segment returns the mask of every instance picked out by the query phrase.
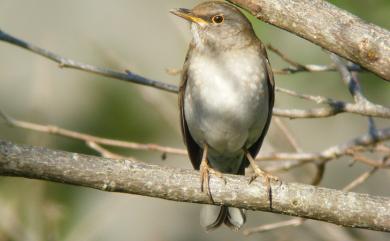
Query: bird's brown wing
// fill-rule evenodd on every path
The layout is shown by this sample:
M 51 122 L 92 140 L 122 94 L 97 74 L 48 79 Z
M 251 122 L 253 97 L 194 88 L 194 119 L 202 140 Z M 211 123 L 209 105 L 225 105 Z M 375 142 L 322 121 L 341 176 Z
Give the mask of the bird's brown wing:
M 263 44 L 260 41 L 260 50 L 263 57 L 266 72 L 267 70 L 268 77 L 269 101 L 269 106 L 268 111 L 269 111 L 266 123 L 262 132 L 259 138 L 258 139 L 248 150 L 251 155 L 251 156 L 255 158 L 261 147 L 264 139 L 268 131 L 272 116 L 272 112 L 274 104 L 274 97 L 275 93 L 274 92 L 275 86 L 273 73 L 269 62 L 266 50 Z M 238 173 L 244 175 L 245 173 L 245 168 L 249 166 L 249 162 L 245 156 L 243 163 L 242 163 Z
M 202 148 L 198 145 L 192 137 L 189 130 L 185 117 L 184 108 L 184 95 L 188 78 L 187 72 L 188 70 L 189 61 L 188 61 L 191 54 L 191 50 L 193 46 L 190 46 L 189 50 L 186 57 L 182 72 L 182 76 L 181 81 L 179 88 L 179 102 L 180 116 L 181 130 L 184 142 L 187 148 L 188 154 L 190 158 L 192 164 L 195 169 L 199 170 L 200 165 L 202 157 L 202 152 L 203 152 Z

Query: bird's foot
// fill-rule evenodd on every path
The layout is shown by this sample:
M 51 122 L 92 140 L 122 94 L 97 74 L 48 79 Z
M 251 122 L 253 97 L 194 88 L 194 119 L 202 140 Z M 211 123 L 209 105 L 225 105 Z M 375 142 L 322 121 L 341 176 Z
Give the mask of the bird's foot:
M 252 166 L 254 173 L 251 177 L 249 181 L 249 183 L 251 183 L 258 177 L 263 177 L 263 179 L 266 184 L 268 190 L 270 190 L 270 180 L 277 181 L 281 180 L 279 178 L 279 177 L 273 175 L 267 172 L 262 170 L 256 165 L 254 166 Z
M 274 176 L 265 171 L 261 170 L 257 165 L 252 165 L 253 171 L 254 169 L 254 173 L 251 177 L 249 181 L 249 184 L 254 181 L 257 177 L 263 177 L 267 190 L 269 203 L 270 204 L 270 208 L 272 211 L 272 191 L 270 181 L 271 180 L 278 182 L 281 180 L 276 176 Z
M 210 181 L 210 175 L 212 174 L 222 179 L 226 185 L 226 181 L 222 173 L 218 171 L 215 170 L 208 165 L 207 161 L 202 161 L 201 165 L 200 166 L 200 175 L 201 187 L 201 191 L 207 193 L 208 196 L 212 202 L 214 202 L 212 196 L 210 189 L 209 183 Z
M 249 181 L 249 184 L 253 182 L 257 177 L 263 177 L 263 179 L 265 183 L 267 188 L 267 192 L 268 192 L 270 197 L 269 197 L 271 205 L 272 205 L 272 194 L 271 189 L 270 180 L 277 181 L 277 182 L 281 180 L 276 176 L 274 176 L 263 170 L 259 168 L 254 159 L 250 154 L 250 153 L 247 152 L 246 155 L 251 165 L 254 172 Z

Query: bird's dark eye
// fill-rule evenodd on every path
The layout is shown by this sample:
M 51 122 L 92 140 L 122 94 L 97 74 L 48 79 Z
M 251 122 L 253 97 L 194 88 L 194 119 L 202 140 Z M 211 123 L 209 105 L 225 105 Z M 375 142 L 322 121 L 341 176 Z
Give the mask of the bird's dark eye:
M 211 19 L 213 23 L 217 24 L 221 24 L 224 20 L 224 16 L 222 15 L 216 15 L 211 18 L 213 19 Z

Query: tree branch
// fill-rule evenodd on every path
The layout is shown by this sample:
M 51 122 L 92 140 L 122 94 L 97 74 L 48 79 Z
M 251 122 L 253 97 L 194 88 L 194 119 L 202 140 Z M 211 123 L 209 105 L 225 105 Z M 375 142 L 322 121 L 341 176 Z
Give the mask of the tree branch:
M 386 129 L 377 130 L 375 135 L 372 135 L 372 133 L 368 133 L 357 137 L 346 142 L 338 145 L 332 146 L 320 152 L 316 153 L 284 153 L 280 152 L 276 153 L 264 154 L 257 157 L 256 160 L 264 160 L 262 161 L 271 160 L 295 160 L 301 162 L 313 162 L 317 161 L 321 163 L 337 158 L 344 155 L 349 155 L 359 148 L 363 148 L 365 150 L 369 147 L 379 142 L 390 140 L 390 128 L 384 128 Z M 363 162 L 374 167 L 386 168 L 390 168 L 390 165 L 381 163 L 373 162 Z
M 273 73 L 276 74 L 290 74 L 302 72 L 318 72 L 333 71 L 337 71 L 335 65 L 330 65 L 308 64 L 301 64 L 291 59 L 285 54 L 281 52 L 281 51 L 270 44 L 268 44 L 267 47 L 269 50 L 273 52 L 280 57 L 286 62 L 291 65 L 282 69 L 273 69 Z M 353 64 L 352 64 L 347 67 L 351 71 L 357 71 L 361 73 L 362 69 L 359 65 Z
M 300 98 L 315 102 L 319 104 L 325 104 L 328 106 L 322 107 L 318 107 L 310 109 L 303 110 L 299 109 L 288 109 L 274 108 L 273 112 L 274 116 L 285 117 L 292 119 L 297 118 L 323 118 L 333 116 L 342 113 L 352 113 L 367 116 L 386 118 L 390 118 L 390 109 L 381 105 L 374 104 L 366 99 L 363 99 L 366 101 L 361 101 L 353 103 L 336 100 L 321 96 L 317 96 L 302 94 L 298 93 L 294 91 L 276 87 L 276 91 Z
M 10 126 L 51 134 L 65 137 L 77 140 L 81 140 L 85 142 L 90 146 L 97 147 L 96 144 L 100 144 L 105 145 L 138 150 L 157 151 L 159 152 L 180 155 L 187 155 L 187 151 L 183 149 L 176 148 L 164 146 L 159 145 L 150 143 L 151 144 L 144 144 L 105 138 L 91 135 L 84 133 L 78 132 L 52 125 L 45 125 L 19 120 L 16 119 L 8 115 L 0 109 L 0 118 L 4 119 Z M 95 147 L 93 149 L 97 151 Z M 95 145 L 93 144 L 90 143 L 95 143 Z
M 45 148 L 20 145 L 0 140 L 0 176 L 14 176 L 46 180 L 94 188 L 104 191 L 128 193 L 165 199 L 174 201 L 211 204 L 207 194 L 200 191 L 199 174 L 191 170 L 184 170 L 147 164 L 131 160 L 116 160 L 60 151 L 56 151 Z M 253 210 L 259 210 L 296 216 L 324 221 L 350 227 L 355 227 L 390 232 L 390 198 L 340 191 L 294 183 L 272 183 L 272 209 L 270 205 L 266 185 L 260 181 L 255 181 L 250 185 L 247 177 L 225 174 L 226 184 L 218 178 L 211 177 L 210 186 L 215 204 L 231 206 Z
M 228 0 L 246 9 L 253 15 L 259 19 L 295 34 L 324 48 L 341 56 L 361 65 L 386 80 L 390 80 L 390 32 L 373 24 L 368 23 L 350 13 L 335 6 L 323 0 Z
M 294 226 L 298 226 L 302 225 L 305 221 L 305 219 L 301 218 L 295 218 L 288 220 L 275 223 L 267 224 L 252 228 L 245 229 L 243 233 L 245 234 L 243 235 L 250 235 L 255 233 L 259 233 L 273 230 L 281 228 Z
M 104 76 L 138 84 L 150 86 L 159 89 L 167 91 L 176 93 L 178 90 L 177 86 L 146 78 L 142 76 L 136 74 L 129 71 L 121 72 L 115 71 L 107 68 L 99 67 L 79 62 L 66 58 L 48 50 L 39 47 L 20 39 L 14 37 L 4 32 L 0 28 L 0 40 L 20 47 L 42 56 L 55 62 L 58 63 L 61 68 L 69 68 L 88 72 Z

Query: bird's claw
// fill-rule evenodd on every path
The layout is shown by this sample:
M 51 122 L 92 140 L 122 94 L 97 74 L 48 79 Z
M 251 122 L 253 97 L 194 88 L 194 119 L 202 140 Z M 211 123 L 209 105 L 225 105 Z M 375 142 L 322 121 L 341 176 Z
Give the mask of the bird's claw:
M 280 181 L 279 177 L 275 176 L 272 175 L 262 170 L 258 167 L 257 166 L 252 169 L 254 169 L 254 173 L 251 177 L 249 181 L 249 184 L 253 182 L 257 177 L 263 177 L 263 179 L 266 185 L 268 190 L 272 189 L 271 188 L 270 184 L 270 180 L 278 182 L 279 181 Z
M 211 201 L 213 202 L 213 199 L 211 193 L 209 184 L 210 180 L 210 174 L 212 174 L 222 179 L 226 185 L 226 180 L 221 172 L 219 172 L 215 170 L 208 166 L 207 162 L 202 162 L 200 166 L 200 174 L 201 188 L 201 192 L 206 192 Z

